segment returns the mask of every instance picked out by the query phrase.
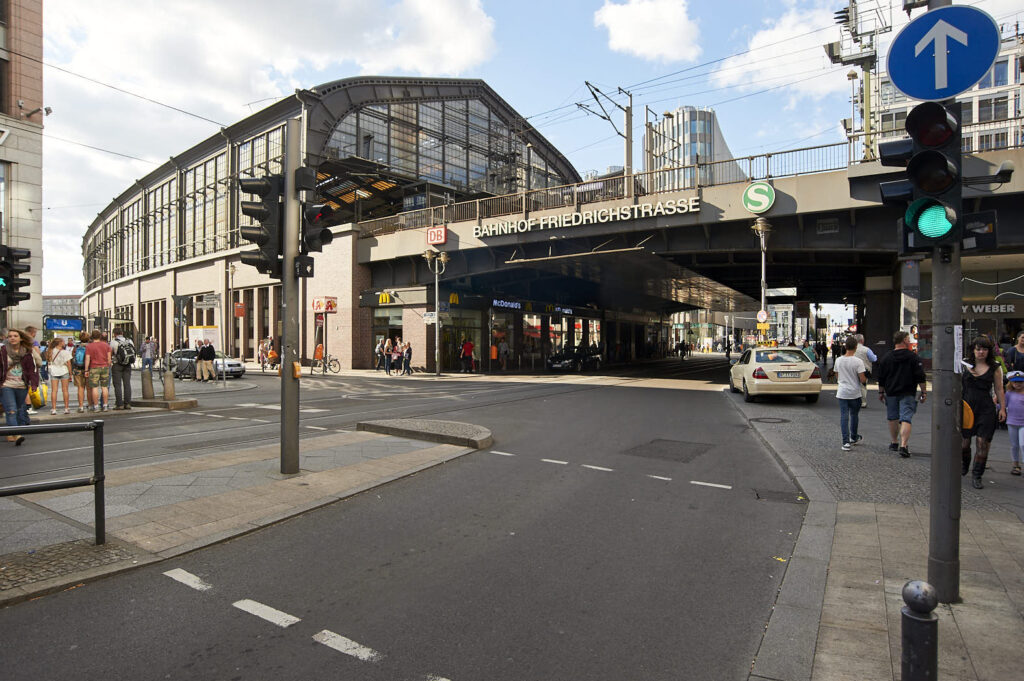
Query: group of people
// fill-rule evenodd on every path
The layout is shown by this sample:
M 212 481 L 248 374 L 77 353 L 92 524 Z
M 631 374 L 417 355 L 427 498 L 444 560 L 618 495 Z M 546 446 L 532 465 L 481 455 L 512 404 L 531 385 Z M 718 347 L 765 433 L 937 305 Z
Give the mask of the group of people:
M 390 336 L 379 340 L 375 350 L 376 370 L 384 369 L 387 375 L 412 375 L 412 347 L 410 342 L 403 342 L 401 338 L 396 336 L 393 342 Z
M 962 387 L 963 415 L 961 431 L 962 453 L 962 476 L 970 473 L 973 488 L 984 489 L 983 477 L 994 433 L 1000 423 L 1006 423 L 1010 437 L 1012 465 L 1011 474 L 1020 477 L 1024 444 L 1024 331 L 1017 335 L 1017 343 L 1001 357 L 991 339 L 983 335 L 973 339 L 962 363 Z M 909 445 L 913 417 L 918 406 L 927 400 L 926 377 L 922 362 L 911 346 L 910 334 L 904 330 L 895 333 L 893 350 L 883 356 L 877 365 L 878 396 L 886 408 L 890 437 L 890 449 L 905 458 L 910 456 Z M 840 407 L 840 428 L 843 450 L 849 450 L 863 439 L 858 432 L 860 409 L 866 406 L 867 383 L 874 361 L 863 344 L 863 336 L 850 335 L 843 344 L 844 353 L 832 365 L 838 381 L 837 396 Z
M 216 374 L 214 368 L 214 361 L 216 358 L 216 353 L 215 348 L 209 339 L 196 340 L 195 345 L 196 354 L 195 361 L 195 372 L 192 380 L 199 382 L 208 382 L 216 380 Z
M 23 329 L 8 329 L 5 334 L 4 351 L 0 353 L 0 400 L 3 404 L 6 426 L 30 425 L 30 416 L 36 413 L 32 407 L 30 391 L 37 390 L 44 380 L 50 380 L 51 416 L 58 413 L 58 398 L 62 397 L 64 415 L 70 413 L 70 385 L 77 387 L 78 411 L 108 411 L 109 385 L 113 381 L 116 409 L 131 409 L 131 369 L 137 357 L 133 342 L 124 336 L 120 327 L 113 330 L 113 340 L 109 342 L 105 333 L 99 330 L 81 332 L 77 341 L 72 337 L 51 339 L 43 352 L 35 337 L 38 330 L 34 326 Z M 156 352 L 155 343 L 147 337 L 150 365 Z M 20 446 L 25 440 L 24 435 L 10 435 L 8 441 Z

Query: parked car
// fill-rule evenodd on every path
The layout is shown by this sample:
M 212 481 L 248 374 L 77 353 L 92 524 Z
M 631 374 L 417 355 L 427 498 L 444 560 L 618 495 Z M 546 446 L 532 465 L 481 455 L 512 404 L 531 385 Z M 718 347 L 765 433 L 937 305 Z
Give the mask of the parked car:
M 729 386 L 732 392 L 743 392 L 746 402 L 753 402 L 760 395 L 803 395 L 808 402 L 813 403 L 818 401 L 822 385 L 820 369 L 797 347 L 762 347 L 758 346 L 744 351 L 740 358 L 732 361 L 729 376 Z
M 175 378 L 196 378 L 196 350 L 190 349 L 181 349 L 170 353 L 168 363 L 169 369 L 173 371 Z M 219 377 L 224 371 L 228 377 L 242 377 L 245 373 L 245 365 L 237 359 L 228 357 L 221 351 L 216 351 L 213 366 L 215 375 Z
M 571 371 L 580 372 L 588 370 L 599 370 L 602 363 L 602 356 L 596 349 L 584 348 L 579 349 L 570 347 L 563 351 L 552 354 L 547 359 L 547 370 L 552 371 Z

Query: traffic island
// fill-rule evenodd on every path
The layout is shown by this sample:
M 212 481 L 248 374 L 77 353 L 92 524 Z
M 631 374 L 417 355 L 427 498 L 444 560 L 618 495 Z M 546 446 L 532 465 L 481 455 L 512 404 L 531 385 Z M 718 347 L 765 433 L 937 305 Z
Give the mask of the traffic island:
M 388 419 L 356 423 L 356 431 L 365 431 L 445 444 L 449 444 L 480 449 L 490 447 L 493 443 L 493 438 L 490 430 L 480 426 L 459 422 L 419 419 Z
M 134 399 L 130 402 L 133 407 L 144 407 L 159 408 L 169 410 L 177 410 L 193 408 L 198 406 L 198 400 L 189 398 L 179 398 L 170 400 L 160 399 L 142 399 L 138 400 Z

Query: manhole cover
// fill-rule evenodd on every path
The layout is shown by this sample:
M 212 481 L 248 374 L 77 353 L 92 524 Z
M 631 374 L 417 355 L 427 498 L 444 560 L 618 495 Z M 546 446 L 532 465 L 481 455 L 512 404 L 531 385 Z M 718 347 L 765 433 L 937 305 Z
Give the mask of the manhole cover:
M 624 451 L 623 454 L 645 458 L 664 460 L 682 463 L 688 463 L 713 448 L 715 445 L 704 443 L 657 439 L 647 443 Z
M 768 424 L 785 424 L 791 421 L 787 419 L 778 418 L 774 417 L 759 417 L 750 419 L 751 422 L 754 422 Z

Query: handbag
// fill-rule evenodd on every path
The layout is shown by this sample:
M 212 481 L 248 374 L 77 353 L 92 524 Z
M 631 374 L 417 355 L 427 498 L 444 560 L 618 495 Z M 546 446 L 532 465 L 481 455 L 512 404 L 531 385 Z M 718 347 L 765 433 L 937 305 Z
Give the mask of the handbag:
M 45 383 L 41 383 L 37 388 L 29 388 L 29 394 L 32 406 L 37 409 L 46 405 L 48 397 L 48 387 Z

